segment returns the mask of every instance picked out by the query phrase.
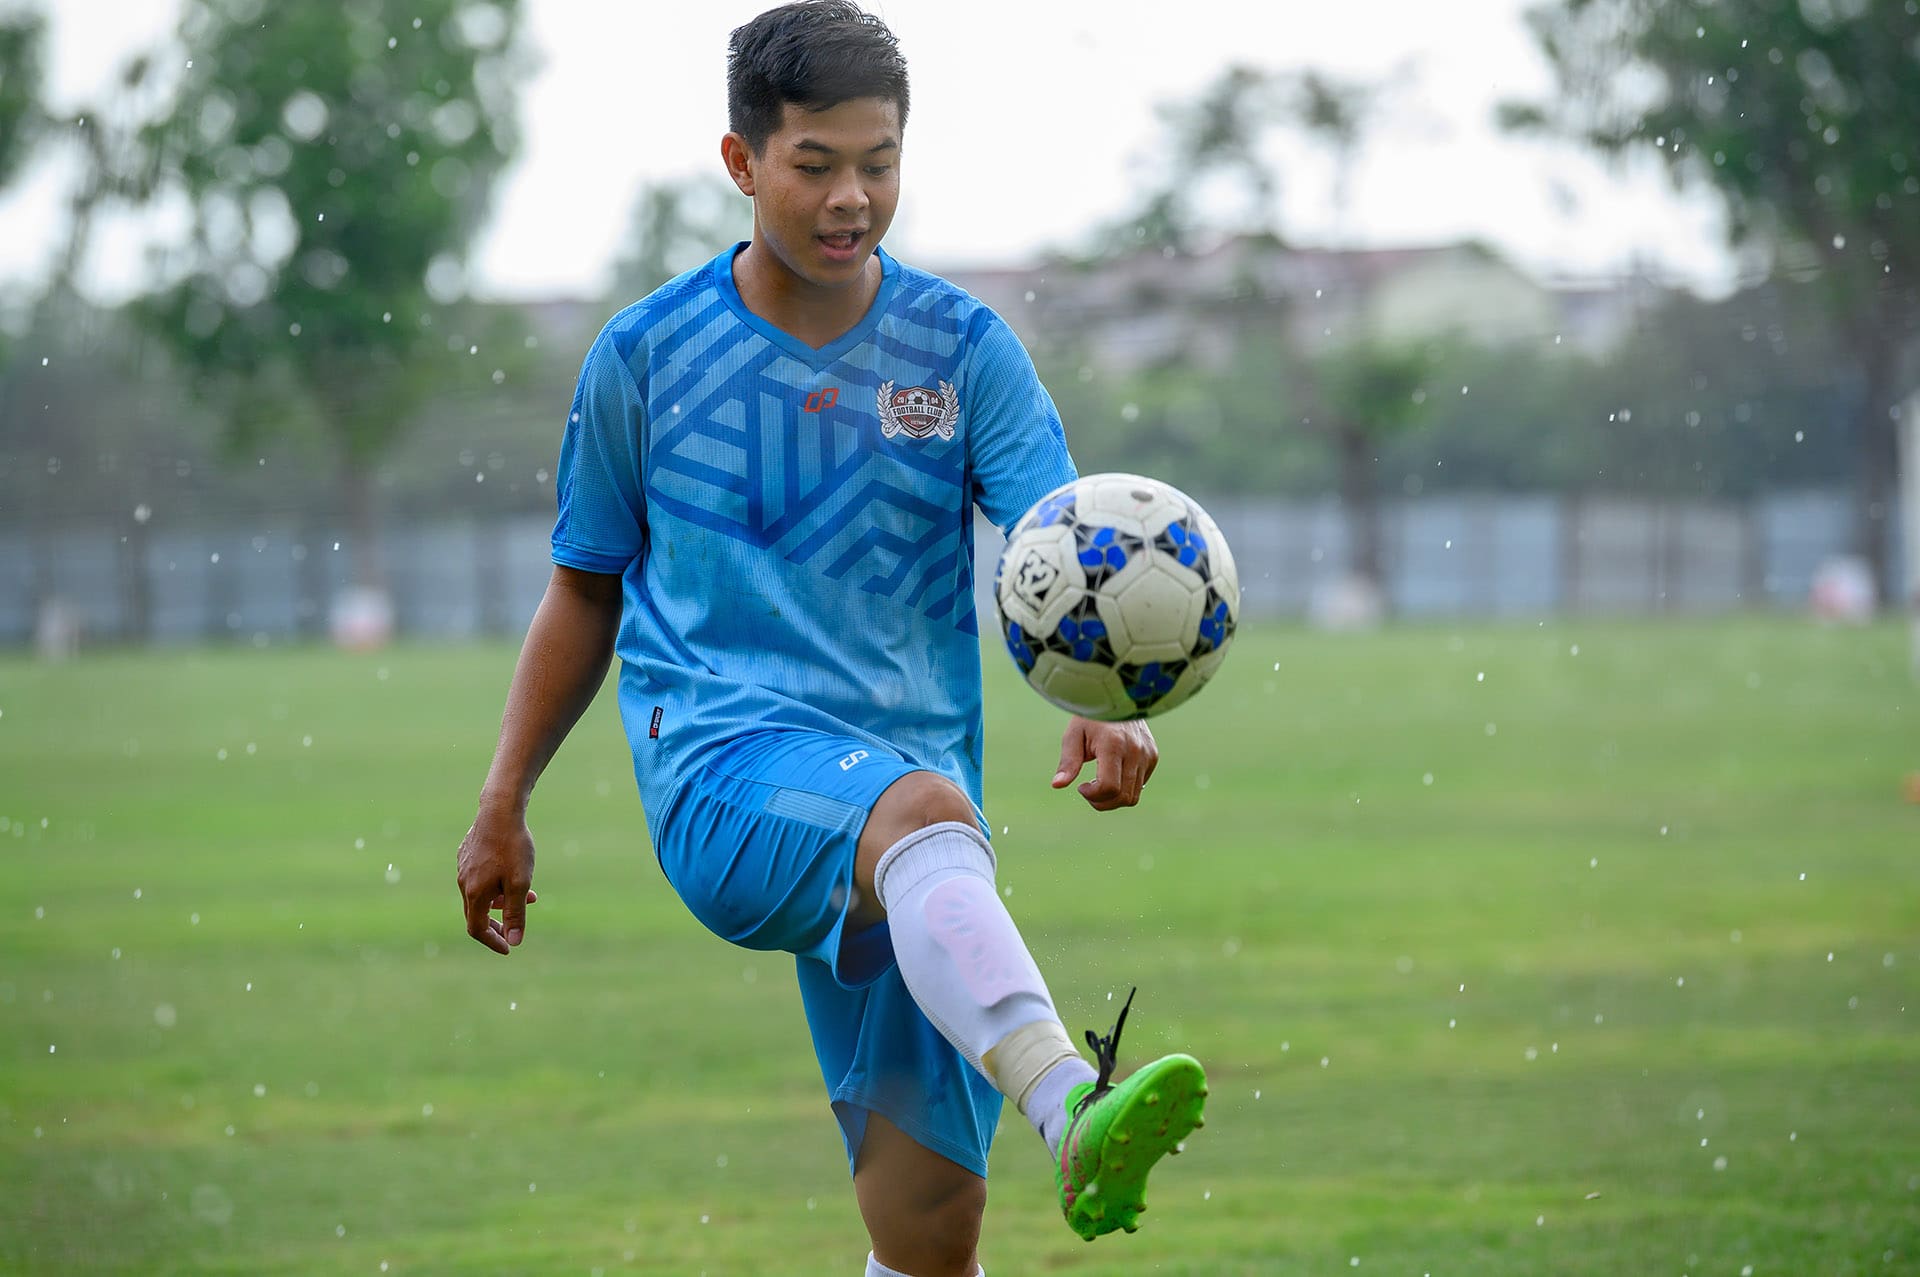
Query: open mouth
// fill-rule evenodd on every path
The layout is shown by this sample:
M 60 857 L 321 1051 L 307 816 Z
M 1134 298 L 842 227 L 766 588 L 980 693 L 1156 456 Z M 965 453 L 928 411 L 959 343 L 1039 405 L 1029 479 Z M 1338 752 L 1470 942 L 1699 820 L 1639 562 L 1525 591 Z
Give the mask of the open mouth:
M 854 254 L 867 232 L 863 230 L 856 230 L 823 234 L 815 236 L 830 256 L 838 258 L 849 257 Z

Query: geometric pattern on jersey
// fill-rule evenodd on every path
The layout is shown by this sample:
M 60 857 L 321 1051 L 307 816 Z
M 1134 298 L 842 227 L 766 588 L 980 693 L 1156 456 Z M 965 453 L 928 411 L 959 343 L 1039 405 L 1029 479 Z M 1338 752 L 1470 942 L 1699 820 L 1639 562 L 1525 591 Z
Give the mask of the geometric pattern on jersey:
M 738 245 L 618 313 L 605 327 L 584 360 L 556 472 L 555 562 L 577 570 L 623 576 L 620 707 L 650 825 L 668 816 L 689 770 L 745 728 L 785 729 L 870 740 L 955 781 L 979 806 L 983 733 L 973 554 L 974 509 L 1003 529 L 1075 473 L 1055 408 L 1015 335 L 991 310 L 949 283 L 877 252 L 882 285 L 859 323 L 827 347 L 811 348 L 754 313 L 739 296 L 732 269 Z M 890 382 L 889 410 L 883 424 L 879 391 Z
M 763 343 L 737 343 L 720 359 L 704 358 L 739 334 L 740 320 L 718 297 L 691 321 L 675 324 L 650 342 L 657 375 L 647 397 L 667 410 L 655 418 L 648 488 L 650 501 L 686 521 L 739 540 L 955 625 L 964 633 L 977 634 L 972 589 L 964 589 L 953 512 L 965 504 L 965 448 L 960 440 L 884 440 L 875 399 L 882 381 L 932 386 L 950 371 L 963 336 L 950 323 L 964 299 L 950 294 L 905 293 L 885 320 L 885 375 L 850 358 L 826 376 L 785 350 Z M 830 383 L 837 397 L 831 407 L 809 412 L 807 396 Z M 911 490 L 899 480 L 902 464 L 917 475 L 922 491 Z

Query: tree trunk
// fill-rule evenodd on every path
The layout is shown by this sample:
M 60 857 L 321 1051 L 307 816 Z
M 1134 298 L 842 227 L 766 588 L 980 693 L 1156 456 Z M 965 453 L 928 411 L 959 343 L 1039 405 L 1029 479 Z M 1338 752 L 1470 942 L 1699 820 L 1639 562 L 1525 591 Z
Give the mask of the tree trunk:
M 1341 495 L 1347 518 L 1350 546 L 1350 571 L 1378 588 L 1382 586 L 1380 515 L 1372 443 L 1364 429 L 1349 423 L 1337 427 Z
M 353 585 L 386 594 L 388 588 L 383 557 L 381 553 L 379 520 L 374 489 L 374 467 L 364 462 L 349 458 L 342 468 L 342 484 L 346 507 Z
M 1854 548 L 1869 566 L 1879 600 L 1899 598 L 1901 584 L 1892 580 L 1889 527 L 1893 515 L 1898 473 L 1898 426 L 1890 411 L 1894 402 L 1893 381 L 1899 353 L 1895 337 L 1880 325 L 1862 335 L 1861 357 L 1862 391 L 1856 410 L 1857 486 Z

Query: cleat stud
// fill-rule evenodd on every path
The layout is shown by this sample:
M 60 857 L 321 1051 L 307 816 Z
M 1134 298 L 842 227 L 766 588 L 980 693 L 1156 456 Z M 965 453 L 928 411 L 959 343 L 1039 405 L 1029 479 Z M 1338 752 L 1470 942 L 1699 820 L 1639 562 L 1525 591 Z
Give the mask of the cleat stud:
M 1176 1143 L 1169 1151 L 1170 1155 L 1178 1155 L 1184 1152 L 1184 1143 Z
M 1126 1164 L 1123 1160 L 1116 1160 L 1108 1163 L 1108 1169 L 1112 1169 L 1116 1172 L 1124 1172 Z
M 1206 1086 L 1201 1086 L 1196 1093 L 1200 1098 L 1206 1098 L 1210 1092 Z
M 1143 1102 L 1148 1106 L 1156 1106 L 1160 1101 L 1160 1094 L 1156 1091 L 1148 1091 L 1143 1098 Z
M 1194 1122 L 1194 1128 L 1197 1129 L 1205 1127 L 1205 1122 L 1204 1118 L 1197 1118 Z
M 1136 1223 L 1124 1226 L 1124 1231 L 1129 1234 L 1137 1232 L 1139 1229 L 1139 1225 Z
M 1112 1137 L 1115 1143 L 1123 1145 L 1129 1144 L 1131 1140 L 1130 1134 L 1124 1133 L 1115 1133 Z

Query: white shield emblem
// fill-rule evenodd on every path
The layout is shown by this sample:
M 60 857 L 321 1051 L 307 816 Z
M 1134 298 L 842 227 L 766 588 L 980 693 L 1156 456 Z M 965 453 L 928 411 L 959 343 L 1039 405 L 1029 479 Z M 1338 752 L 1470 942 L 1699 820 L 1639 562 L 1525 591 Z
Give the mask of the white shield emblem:
M 913 439 L 925 439 L 936 434 L 943 440 L 952 440 L 959 413 L 958 393 L 949 381 L 939 381 L 937 390 L 916 386 L 896 391 L 894 381 L 881 383 L 877 393 L 877 406 L 883 436 L 889 439 L 904 434 Z

